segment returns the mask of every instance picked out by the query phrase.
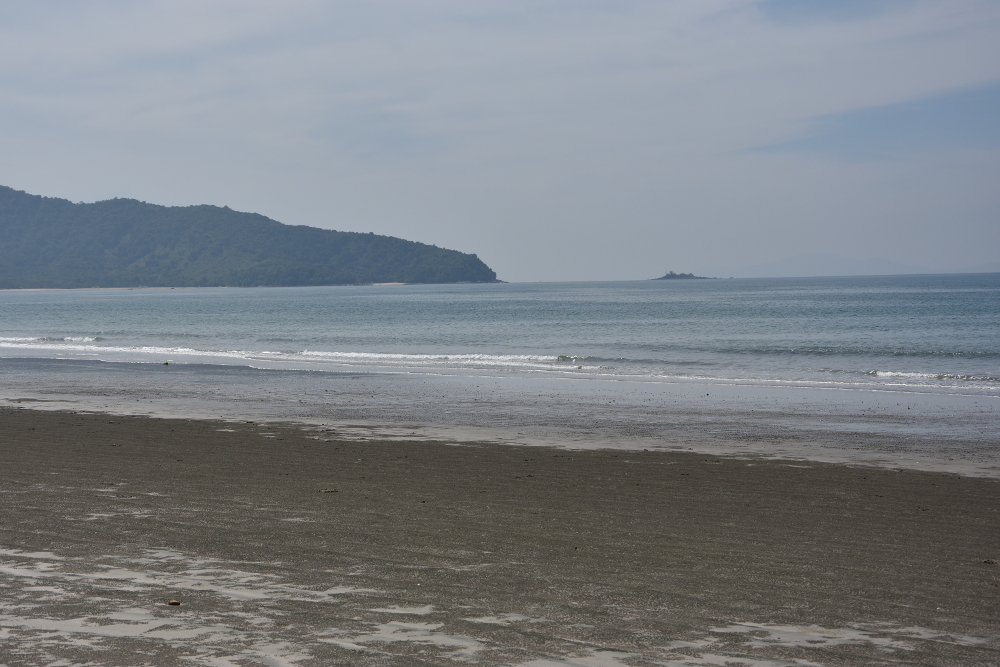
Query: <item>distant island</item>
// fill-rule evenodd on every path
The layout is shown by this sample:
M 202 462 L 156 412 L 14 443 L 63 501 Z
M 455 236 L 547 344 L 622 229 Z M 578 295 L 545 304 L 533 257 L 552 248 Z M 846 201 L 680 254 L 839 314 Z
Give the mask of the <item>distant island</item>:
M 115 199 L 86 204 L 39 196 L 0 185 L 0 289 L 33 288 L 246 286 L 285 286 L 420 283 L 498 282 L 494 271 L 474 255 L 374 233 L 345 232 L 283 224 L 262 215 L 207 205 L 167 207 L 129 199 Z
M 662 276 L 652 280 L 660 280 L 683 279 L 711 279 L 709 278 L 700 276 L 696 276 L 692 273 L 677 273 L 670 271 Z

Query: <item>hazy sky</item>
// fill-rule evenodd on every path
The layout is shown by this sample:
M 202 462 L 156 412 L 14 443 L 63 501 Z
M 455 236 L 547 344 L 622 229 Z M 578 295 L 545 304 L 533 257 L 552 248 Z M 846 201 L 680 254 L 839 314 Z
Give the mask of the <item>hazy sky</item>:
M 260 213 L 285 223 L 386 234 L 476 253 L 505 280 L 648 279 L 669 269 L 716 275 L 793 255 L 823 252 L 858 259 L 879 257 L 946 271 L 1000 260 L 1000 1 L 836 0 L 547 1 L 251 2 L 17 2 L 0 1 L 0 183 L 32 193 L 90 202 L 120 196 L 170 205 L 207 203 Z

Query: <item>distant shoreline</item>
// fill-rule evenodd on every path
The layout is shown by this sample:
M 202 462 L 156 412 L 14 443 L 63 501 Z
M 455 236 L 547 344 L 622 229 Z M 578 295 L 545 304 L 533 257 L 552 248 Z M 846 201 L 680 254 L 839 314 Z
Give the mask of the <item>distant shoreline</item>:
M 592 282 L 644 282 L 675 279 L 720 280 L 716 277 L 678 275 L 672 277 L 661 277 L 650 279 L 628 279 L 604 281 L 580 280 L 561 281 L 557 280 L 539 281 L 513 281 L 497 280 L 485 282 L 462 281 L 451 283 L 364 283 L 317 285 L 264 285 L 248 286 L 228 285 L 206 286 L 173 286 L 87 287 L 0 288 L 0 292 L 72 291 L 129 290 L 162 290 L 235 289 L 318 287 L 355 287 L 378 286 L 431 285 L 487 284 L 587 283 Z M 741 276 L 728 279 L 747 280 L 785 280 L 831 278 L 885 278 L 919 276 L 989 275 L 996 275 L 1000 272 L 957 272 L 951 273 L 905 274 L 874 274 L 811 276 Z
M 229 285 L 201 286 L 143 286 L 121 287 L 70 287 L 16 288 L 0 288 L 0 292 L 32 292 L 55 291 L 118 291 L 141 290 L 188 290 L 221 289 L 294 288 L 306 287 L 310 288 L 323 287 L 360 287 L 383 286 L 430 285 L 481 284 L 502 284 L 508 281 L 495 280 L 487 282 L 462 281 L 451 283 L 388 282 L 316 285 L 259 285 L 251 286 Z

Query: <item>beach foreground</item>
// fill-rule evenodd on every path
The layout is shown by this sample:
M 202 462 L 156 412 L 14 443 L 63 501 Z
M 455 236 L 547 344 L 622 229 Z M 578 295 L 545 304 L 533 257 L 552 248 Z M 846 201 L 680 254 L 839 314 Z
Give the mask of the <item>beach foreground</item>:
M 722 458 L 683 452 L 548 449 L 543 447 L 338 440 L 334 432 L 293 426 L 0 409 L 0 665 L 403 665 L 456 664 L 611 667 L 619 665 L 998 665 L 1000 657 L 1000 480 L 810 462 Z

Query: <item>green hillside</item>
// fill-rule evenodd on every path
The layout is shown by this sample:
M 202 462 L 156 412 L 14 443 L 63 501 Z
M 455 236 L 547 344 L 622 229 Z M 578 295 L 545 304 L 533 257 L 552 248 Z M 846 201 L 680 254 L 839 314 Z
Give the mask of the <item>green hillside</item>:
M 161 286 L 278 286 L 355 284 L 383 282 L 427 283 L 494 282 L 497 275 L 476 256 L 392 237 L 285 225 L 261 215 L 212 206 L 164 207 L 126 198 L 86 204 L 32 195 L 0 185 L 0 288 L 59 288 Z

